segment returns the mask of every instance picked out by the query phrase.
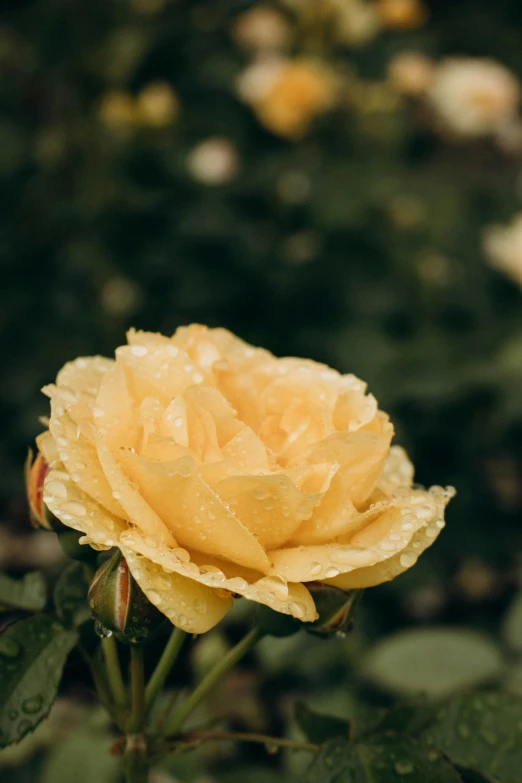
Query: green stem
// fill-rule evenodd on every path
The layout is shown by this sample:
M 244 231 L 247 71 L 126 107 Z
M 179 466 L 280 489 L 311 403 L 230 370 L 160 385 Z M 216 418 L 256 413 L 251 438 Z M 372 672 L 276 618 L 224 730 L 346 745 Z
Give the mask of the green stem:
M 127 728 L 127 733 L 137 733 L 142 730 L 145 717 L 145 695 L 144 668 L 143 649 L 141 645 L 131 645 L 131 663 L 130 667 L 131 679 L 131 713 Z
M 264 635 L 260 629 L 256 628 L 248 633 L 239 643 L 228 652 L 204 678 L 190 695 L 173 714 L 167 722 L 165 730 L 165 735 L 170 736 L 178 734 L 184 723 L 200 703 L 222 678 L 224 674 L 234 666 L 257 642 Z
M 146 712 L 149 712 L 155 700 L 157 695 L 163 687 L 168 675 L 174 664 L 180 651 L 186 636 L 185 632 L 178 628 L 175 628 L 172 633 L 159 661 L 147 685 L 145 695 L 145 704 Z
M 104 670 L 100 660 L 96 659 L 89 654 L 83 644 L 79 641 L 77 648 L 89 669 L 91 674 L 98 698 L 104 707 L 111 713 L 112 709 L 108 681 Z
M 123 760 L 123 770 L 126 783 L 147 783 L 149 776 L 149 770 L 150 766 L 147 757 L 146 745 L 142 736 L 138 735 L 129 735 L 127 738 L 127 743 Z
M 207 732 L 192 732 L 188 734 L 185 741 L 179 741 L 174 745 L 173 749 L 179 753 L 187 751 L 199 746 L 202 742 L 209 741 L 229 741 L 255 743 L 263 744 L 268 747 L 280 747 L 310 752 L 316 752 L 320 746 L 316 744 L 308 743 L 289 739 L 273 737 L 266 735 L 255 733 L 239 733 L 223 731 L 211 731 Z
M 116 643 L 113 637 L 104 637 L 101 642 L 104 656 L 109 685 L 114 703 L 118 706 L 123 706 L 126 701 L 126 693 L 121 671 Z

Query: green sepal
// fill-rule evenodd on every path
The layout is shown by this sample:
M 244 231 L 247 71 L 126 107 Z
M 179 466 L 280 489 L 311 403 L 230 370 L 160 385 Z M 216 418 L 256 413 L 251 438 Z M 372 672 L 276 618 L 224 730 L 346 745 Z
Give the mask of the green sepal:
M 344 635 L 352 630 L 354 621 L 354 609 L 362 594 L 363 590 L 353 590 L 345 591 L 332 585 L 315 582 L 306 584 L 315 603 L 316 609 L 319 616 L 314 622 L 303 624 L 303 628 L 308 632 L 318 636 L 327 637 L 334 635 Z

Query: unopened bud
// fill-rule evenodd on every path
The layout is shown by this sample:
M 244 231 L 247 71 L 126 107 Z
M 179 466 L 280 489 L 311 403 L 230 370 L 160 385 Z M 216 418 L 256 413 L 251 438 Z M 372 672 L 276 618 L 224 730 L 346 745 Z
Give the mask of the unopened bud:
M 100 628 L 106 629 L 108 633 L 113 632 L 119 640 L 131 643 L 143 643 L 154 633 L 165 620 L 165 616 L 148 600 L 131 574 L 126 561 L 118 550 L 113 556 L 102 564 L 94 576 L 88 593 L 91 611 Z
M 355 607 L 363 591 L 359 590 L 352 590 L 346 591 L 332 585 L 316 582 L 306 584 L 314 600 L 319 618 L 312 623 L 303 625 L 304 629 L 313 634 L 323 636 L 339 635 L 344 636 L 352 629 L 354 621 L 353 616 Z
M 33 462 L 33 452 L 29 449 L 24 468 L 26 489 L 29 508 L 29 515 L 31 523 L 35 528 L 41 527 L 50 530 L 55 530 L 55 524 L 61 524 L 48 509 L 43 500 L 44 481 L 49 470 L 49 466 L 39 451 Z

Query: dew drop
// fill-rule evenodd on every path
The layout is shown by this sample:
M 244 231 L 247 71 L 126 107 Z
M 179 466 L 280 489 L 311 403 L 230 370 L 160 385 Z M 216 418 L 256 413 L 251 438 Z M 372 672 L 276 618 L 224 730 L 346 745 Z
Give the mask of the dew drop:
M 428 538 L 434 538 L 438 535 L 439 531 L 438 527 L 434 525 L 430 525 L 426 528 L 425 533 Z
M 41 696 L 37 696 L 26 700 L 22 703 L 22 709 L 25 713 L 29 714 L 33 714 L 38 712 L 41 708 L 43 704 L 43 700 Z
M 322 570 L 322 566 L 319 562 L 315 562 L 310 565 L 310 574 L 313 576 L 317 576 Z
M 329 567 L 326 571 L 326 575 L 325 573 L 326 578 L 333 578 L 339 575 L 339 571 L 337 568 L 333 567 Z
M 150 589 L 149 591 L 148 589 L 147 595 L 148 599 L 154 604 L 158 605 L 161 603 L 162 599 L 161 595 L 159 591 L 154 589 Z
M 403 552 L 400 556 L 400 565 L 404 568 L 410 568 L 415 564 L 417 560 L 417 555 L 413 552 L 408 550 Z
M 142 357 L 148 354 L 148 350 L 145 346 L 135 345 L 134 345 L 130 347 L 130 351 L 134 356 L 138 357 Z
M 206 603 L 202 600 L 200 599 L 196 599 L 193 604 L 194 608 L 194 609 L 198 614 L 203 615 L 207 612 L 207 607 Z
M 67 492 L 66 488 L 63 483 L 56 481 L 47 481 L 45 485 L 45 492 L 55 497 L 62 498 L 67 498 Z
M 113 632 L 98 621 L 96 621 L 94 627 L 95 632 L 99 638 L 108 638 L 112 636 Z

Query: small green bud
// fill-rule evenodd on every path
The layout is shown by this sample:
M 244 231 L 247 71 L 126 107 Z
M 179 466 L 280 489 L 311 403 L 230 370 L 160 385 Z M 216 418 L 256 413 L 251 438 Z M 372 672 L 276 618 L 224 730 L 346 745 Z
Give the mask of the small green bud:
M 319 617 L 315 622 L 302 624 L 305 630 L 316 635 L 325 636 L 337 635 L 342 636 L 352 630 L 354 620 L 353 615 L 355 607 L 362 594 L 363 590 L 353 590 L 345 591 L 334 586 L 317 582 L 313 582 L 306 585 L 313 597 Z
M 114 555 L 103 563 L 96 573 L 89 589 L 88 598 L 92 614 L 97 622 L 97 627 L 109 635 L 112 631 L 120 641 L 139 644 L 148 640 L 165 620 L 165 616 L 149 601 L 131 574 L 126 561 L 118 550 Z

